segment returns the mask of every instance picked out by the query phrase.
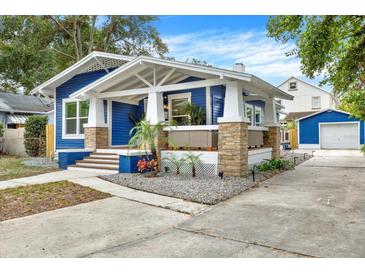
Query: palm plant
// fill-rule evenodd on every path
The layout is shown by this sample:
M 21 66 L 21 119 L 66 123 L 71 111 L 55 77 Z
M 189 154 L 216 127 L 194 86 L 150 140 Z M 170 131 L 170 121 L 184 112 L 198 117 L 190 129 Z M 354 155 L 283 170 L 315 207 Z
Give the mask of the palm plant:
M 186 159 L 183 157 L 179 158 L 174 154 L 173 154 L 169 157 L 162 158 L 165 160 L 173 164 L 176 168 L 176 175 L 179 175 L 180 173 L 180 169 L 182 165 L 186 162 Z
M 197 165 L 202 163 L 202 162 L 201 158 L 200 158 L 202 154 L 194 154 L 191 152 L 184 154 L 184 158 L 186 159 L 186 163 L 187 162 L 191 165 L 192 169 L 192 176 L 195 177 L 196 177 L 196 167 Z
M 137 123 L 137 125 L 132 128 L 129 133 L 131 137 L 128 143 L 128 147 L 137 147 L 146 151 L 148 147 L 151 151 L 154 160 L 158 160 L 157 150 L 156 143 L 157 138 L 161 138 L 161 133 L 165 127 L 165 123 L 161 122 L 155 125 L 151 125 L 146 119 L 143 119 Z
M 184 106 L 184 112 L 185 114 L 190 116 L 190 123 L 193 125 L 201 125 L 203 124 L 204 114 L 203 108 L 194 104 L 190 103 L 186 103 Z

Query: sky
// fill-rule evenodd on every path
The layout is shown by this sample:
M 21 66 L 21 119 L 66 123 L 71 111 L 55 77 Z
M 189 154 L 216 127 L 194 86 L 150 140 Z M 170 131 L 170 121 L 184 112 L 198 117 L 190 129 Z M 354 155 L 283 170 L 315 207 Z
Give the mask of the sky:
M 303 76 L 300 70 L 300 60 L 294 56 L 289 57 L 284 54 L 294 48 L 295 44 L 284 44 L 277 42 L 272 38 L 266 37 L 266 24 L 269 16 L 161 16 L 154 24 L 158 30 L 164 42 L 168 45 L 169 51 L 169 56 L 176 58 L 176 60 L 183 61 L 194 58 L 205 61 L 209 64 L 218 67 L 231 69 L 236 62 L 245 64 L 246 72 L 251 73 L 277 86 L 292 76 L 294 76 L 317 85 L 320 79 L 311 80 Z M 329 87 L 322 87 L 329 90 Z

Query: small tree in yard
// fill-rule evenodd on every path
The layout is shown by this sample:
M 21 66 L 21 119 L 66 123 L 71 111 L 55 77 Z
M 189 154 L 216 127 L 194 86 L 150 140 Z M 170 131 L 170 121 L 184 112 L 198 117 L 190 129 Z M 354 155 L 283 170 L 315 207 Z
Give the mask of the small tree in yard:
M 189 152 L 184 155 L 187 162 L 191 165 L 192 169 L 192 176 L 195 177 L 196 177 L 196 166 L 201 163 L 202 163 L 201 158 L 200 160 L 201 154 L 194 154 L 191 152 Z
M 151 125 L 146 119 L 143 119 L 135 126 L 130 130 L 129 134 L 132 136 L 128 144 L 129 147 L 133 147 L 135 146 L 141 149 L 145 150 L 150 149 L 152 154 L 153 158 L 158 161 L 157 148 L 155 143 L 157 138 L 161 138 L 161 133 L 166 124 L 162 123 L 159 123 L 155 125 Z
M 39 157 L 44 155 L 45 149 L 45 137 L 46 133 L 45 128 L 47 124 L 47 120 L 48 120 L 47 116 L 29 116 L 27 120 L 25 125 L 24 140 L 25 149 L 27 154 L 32 157 Z
M 162 158 L 167 161 L 168 161 L 173 164 L 176 168 L 176 175 L 179 175 L 180 173 L 180 169 L 182 165 L 186 162 L 186 159 L 184 158 L 185 157 L 177 158 L 175 154 L 173 154 L 169 157 Z

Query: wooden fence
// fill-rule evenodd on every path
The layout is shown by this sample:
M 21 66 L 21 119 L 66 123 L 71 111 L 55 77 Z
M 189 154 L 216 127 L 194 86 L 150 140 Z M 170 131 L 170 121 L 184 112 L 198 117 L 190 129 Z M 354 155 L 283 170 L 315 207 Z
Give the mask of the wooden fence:
M 51 158 L 55 157 L 54 156 L 54 125 L 47 125 L 46 128 L 46 157 Z

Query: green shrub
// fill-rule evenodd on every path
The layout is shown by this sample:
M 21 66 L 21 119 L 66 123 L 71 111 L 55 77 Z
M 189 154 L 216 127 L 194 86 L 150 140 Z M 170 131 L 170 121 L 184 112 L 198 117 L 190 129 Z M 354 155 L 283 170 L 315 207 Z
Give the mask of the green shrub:
M 3 137 L 4 133 L 5 130 L 4 125 L 3 123 L 0 123 L 0 138 Z
M 365 156 L 365 144 L 364 144 L 361 149 L 361 151 Z
M 277 170 L 277 169 L 286 170 L 292 169 L 294 168 L 294 164 L 291 161 L 287 160 L 277 159 L 273 159 L 268 161 L 260 163 L 261 164 L 257 165 L 257 169 L 262 172 L 264 171 Z
M 25 125 L 24 140 L 25 149 L 27 154 L 32 157 L 37 157 L 44 156 L 46 147 L 45 140 L 46 131 L 45 130 L 47 123 L 47 116 L 38 116 L 29 116 L 27 120 Z

